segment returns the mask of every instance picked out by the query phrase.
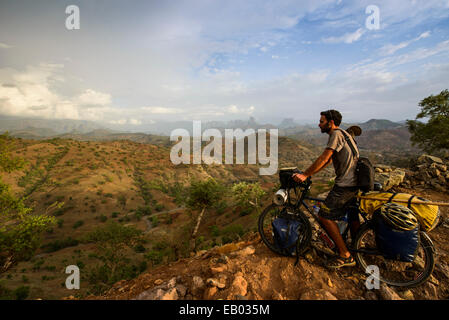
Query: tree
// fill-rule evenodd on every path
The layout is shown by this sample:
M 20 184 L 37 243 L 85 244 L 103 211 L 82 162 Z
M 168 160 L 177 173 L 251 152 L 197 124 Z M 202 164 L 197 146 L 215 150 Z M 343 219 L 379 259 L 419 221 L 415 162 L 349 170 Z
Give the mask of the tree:
M 253 207 L 255 208 L 259 214 L 259 208 L 261 199 L 265 195 L 265 191 L 263 190 L 258 182 L 250 184 L 244 182 L 233 185 L 232 190 L 233 196 L 236 201 L 238 205 L 247 210 Z
M 223 196 L 224 189 L 222 185 L 212 178 L 207 179 L 209 180 L 202 181 L 198 181 L 192 180 L 188 193 L 187 206 L 194 210 L 201 210 L 200 214 L 199 214 L 195 228 L 191 237 L 195 238 L 197 232 L 206 208 L 211 206 Z
M 0 272 L 4 272 L 17 261 L 29 259 L 40 245 L 42 233 L 48 229 L 51 225 L 56 223 L 55 218 L 44 215 L 33 215 L 31 208 L 26 207 L 23 198 L 17 198 L 11 190 L 10 186 L 6 184 L 0 179 Z M 11 151 L 14 146 L 14 140 L 6 133 L 0 136 L 0 171 L 7 172 L 11 172 L 23 168 L 25 162 L 22 158 L 12 156 Z
M 428 153 L 441 152 L 445 150 L 449 150 L 449 91 L 446 89 L 436 96 L 432 95 L 422 100 L 419 104 L 421 108 L 421 112 L 417 115 L 415 120 L 408 120 L 407 125 L 410 132 L 412 134 L 411 139 L 413 145 L 417 145 Z M 424 123 L 416 120 L 417 119 L 428 118 L 428 122 Z
M 123 226 L 116 222 L 109 222 L 104 226 L 98 227 L 86 236 L 86 241 L 96 243 L 97 254 L 96 258 L 100 260 L 103 264 L 92 268 L 88 274 L 89 283 L 94 286 L 92 290 L 96 293 L 100 293 L 116 282 L 123 279 L 131 279 L 138 275 L 142 270 L 130 263 L 130 259 L 126 258 L 126 250 L 140 243 L 142 232 L 131 226 Z

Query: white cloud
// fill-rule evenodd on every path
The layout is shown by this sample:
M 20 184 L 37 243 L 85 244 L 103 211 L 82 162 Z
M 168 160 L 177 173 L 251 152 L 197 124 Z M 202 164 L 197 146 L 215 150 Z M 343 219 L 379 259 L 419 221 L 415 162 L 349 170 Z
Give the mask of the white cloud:
M 251 114 L 255 111 L 255 107 L 253 106 L 248 107 L 250 108 L 239 108 L 235 105 L 231 105 L 227 107 L 227 112 L 231 114 L 246 114 L 250 115 Z
M 150 113 L 155 114 L 172 114 L 183 113 L 183 110 L 178 108 L 171 108 L 156 106 L 152 106 L 154 107 L 142 107 L 141 109 Z
M 142 121 L 137 119 L 129 119 L 129 123 L 133 125 L 141 125 L 142 123 Z
M 86 89 L 80 96 L 79 94 L 78 100 L 81 105 L 93 106 L 97 105 L 102 106 L 108 105 L 110 104 L 112 99 L 110 94 L 98 92 L 94 90 L 90 89 Z
M 60 94 L 56 88 L 62 83 L 65 83 L 64 72 L 64 66 L 59 64 L 50 64 L 42 63 L 36 66 L 28 66 L 25 70 L 21 71 L 13 69 L 0 69 L 0 83 L 4 83 L 0 88 L 0 113 L 9 115 L 42 117 L 45 118 L 59 118 L 93 120 L 103 120 L 106 115 L 115 115 L 115 110 L 109 106 L 112 97 L 109 94 L 103 93 L 90 89 L 86 89 L 80 94 L 72 96 L 64 96 Z
M 13 47 L 5 43 L 0 42 L 0 49 L 8 49 Z
M 407 47 L 411 44 L 422 39 L 424 39 L 430 36 L 430 31 L 428 31 L 423 33 L 417 37 L 411 40 L 402 42 L 396 45 L 390 44 L 388 44 L 384 46 L 380 49 L 380 54 L 385 56 L 394 54 L 395 53 L 399 50 Z
M 359 40 L 366 31 L 362 28 L 358 28 L 355 32 L 347 33 L 342 36 L 338 37 L 334 37 L 324 38 L 321 40 L 325 43 L 332 43 L 330 44 L 337 43 L 343 43 L 350 44 Z

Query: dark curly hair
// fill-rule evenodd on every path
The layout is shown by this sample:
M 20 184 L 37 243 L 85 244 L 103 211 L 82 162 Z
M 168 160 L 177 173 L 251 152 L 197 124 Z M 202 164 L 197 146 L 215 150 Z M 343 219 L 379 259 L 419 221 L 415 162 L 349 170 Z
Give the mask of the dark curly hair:
M 324 115 L 328 122 L 329 121 L 333 120 L 335 125 L 338 126 L 340 125 L 342 120 L 342 116 L 340 112 L 336 110 L 328 110 L 320 113 L 320 115 Z

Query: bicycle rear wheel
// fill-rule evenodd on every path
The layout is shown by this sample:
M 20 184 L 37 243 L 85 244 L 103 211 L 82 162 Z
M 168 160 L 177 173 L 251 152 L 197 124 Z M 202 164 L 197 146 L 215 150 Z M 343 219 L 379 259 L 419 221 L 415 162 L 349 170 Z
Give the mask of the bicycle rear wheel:
M 285 256 L 292 256 L 293 254 L 286 253 L 275 245 L 274 239 L 274 235 L 272 226 L 272 222 L 281 215 L 285 215 L 289 217 L 289 219 L 295 219 L 301 222 L 298 232 L 299 235 L 297 244 L 298 248 L 296 252 L 300 254 L 304 253 L 310 243 L 312 231 L 310 223 L 304 213 L 293 208 L 271 204 L 263 211 L 259 217 L 258 224 L 258 230 L 262 240 L 269 249 L 278 254 Z
M 430 276 L 433 271 L 435 264 L 432 245 L 426 234 L 422 232 L 420 234 L 420 243 L 414 261 L 410 262 L 403 262 L 384 258 L 377 249 L 374 230 L 371 224 L 365 223 L 360 229 L 353 242 L 353 249 L 357 250 L 354 255 L 358 263 L 364 272 L 366 271 L 368 266 L 373 265 L 379 268 L 379 280 L 391 286 L 404 287 L 415 287 L 425 282 Z

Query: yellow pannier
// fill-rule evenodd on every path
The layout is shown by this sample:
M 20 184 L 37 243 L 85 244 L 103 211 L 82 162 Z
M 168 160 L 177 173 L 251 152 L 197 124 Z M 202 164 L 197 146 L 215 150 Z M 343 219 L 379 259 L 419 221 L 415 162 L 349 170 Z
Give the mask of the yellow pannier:
M 360 210 L 370 215 L 372 215 L 374 211 L 383 205 L 383 204 L 391 202 L 406 206 L 414 212 L 420 224 L 422 230 L 427 232 L 433 229 L 437 224 L 440 213 L 438 205 L 418 204 L 412 202 L 428 202 L 429 200 L 414 195 L 403 193 L 397 193 L 373 191 L 362 194 L 360 192 L 358 196 L 360 199 Z M 368 198 L 370 199 L 363 199 Z

